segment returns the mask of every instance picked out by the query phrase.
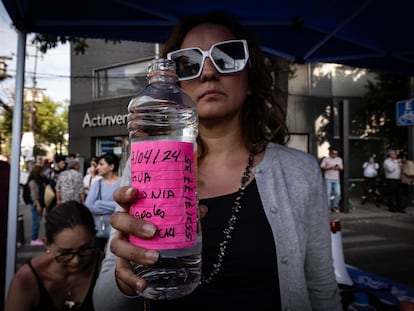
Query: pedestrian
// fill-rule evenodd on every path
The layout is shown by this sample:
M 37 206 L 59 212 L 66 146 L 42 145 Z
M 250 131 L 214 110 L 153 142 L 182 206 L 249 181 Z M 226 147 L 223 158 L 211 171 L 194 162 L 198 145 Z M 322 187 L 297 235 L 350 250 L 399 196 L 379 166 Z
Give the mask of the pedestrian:
M 66 164 L 66 169 L 67 167 L 67 166 L 69 163 L 70 162 L 73 160 L 77 160 L 78 158 L 77 154 L 73 153 L 69 153 L 66 158 L 65 160 Z
M 214 13 L 206 15 L 194 15 L 181 19 L 164 47 L 163 55 L 175 60 L 181 88 L 196 102 L 199 119 L 197 189 L 201 213 L 203 282 L 191 294 L 179 299 L 146 301 L 138 294 L 146 288 L 146 281 L 132 272 L 130 262 L 151 266 L 159 260 L 157 251 L 142 248 L 128 243 L 128 235 L 151 238 L 156 230 L 152 223 L 129 215 L 129 204 L 137 199 L 138 189 L 126 186 L 115 191 L 114 198 L 122 207 L 111 216 L 111 225 L 115 228 L 94 293 L 95 308 L 102 310 L 143 310 L 144 302 L 147 310 L 222 310 L 235 309 L 272 310 L 343 310 L 333 268 L 328 211 L 326 207 L 326 193 L 321 172 L 315 158 L 304 152 L 285 146 L 289 136 L 285 121 L 285 112 L 276 102 L 272 79 L 258 43 L 237 21 L 225 14 Z M 124 185 L 130 184 L 129 160 L 123 174 Z M 224 239 L 229 242 L 225 247 L 219 248 Z M 232 205 L 239 202 L 237 215 Z M 230 231 L 231 238 L 222 234 Z M 229 224 L 229 218 L 237 220 Z
M 83 180 L 84 188 L 85 190 L 85 194 L 86 198 L 89 191 L 92 184 L 103 177 L 98 174 L 98 168 L 97 170 L 99 158 L 95 156 L 93 156 L 90 161 L 90 165 L 87 170 L 87 172 L 84 177 Z
M 75 159 L 70 161 L 67 165 L 67 169 L 59 174 L 56 185 L 56 194 L 57 204 L 72 200 L 78 201 L 83 204 L 85 201 L 85 196 L 83 182 L 83 175 L 79 172 L 80 168 L 80 164 L 79 161 Z
M 320 166 L 324 173 L 324 177 L 325 181 L 327 194 L 328 198 L 328 208 L 330 208 L 331 212 L 339 212 L 339 203 L 341 198 L 341 194 L 340 173 L 344 169 L 343 162 L 342 158 L 338 156 L 338 149 L 335 147 L 330 147 L 329 152 L 329 156 L 324 158 L 321 162 Z
M 121 180 L 117 173 L 118 171 L 120 160 L 118 156 L 113 153 L 107 153 L 99 157 L 98 162 L 98 173 L 101 178 L 97 181 L 93 183 L 86 199 L 85 204 L 93 214 L 97 231 L 95 244 L 99 249 L 104 250 L 108 240 L 111 227 L 109 221 L 110 216 L 112 215 L 116 207 L 116 203 L 113 197 L 113 192 L 120 187 Z
M 51 163 L 47 157 L 42 157 L 39 161 L 39 165 L 43 166 L 43 175 L 46 180 L 47 173 L 49 172 L 49 171 L 51 167 Z
M 92 215 L 88 209 L 80 203 L 75 201 L 68 201 L 54 207 L 46 216 L 44 244 L 47 251 L 32 258 L 20 267 L 11 281 L 6 300 L 5 311 L 18 311 L 69 310 L 95 310 L 92 301 L 92 291 L 98 276 L 103 257 L 103 253 L 96 249 L 94 242 L 95 227 Z
M 385 176 L 386 187 L 387 197 L 387 202 L 388 208 L 390 212 L 396 212 L 405 213 L 401 206 L 401 168 L 402 164 L 400 159 L 398 159 L 397 151 L 395 149 L 391 149 L 387 151 L 387 156 L 383 163 L 383 168 Z
M 45 187 L 43 173 L 43 166 L 39 165 L 34 165 L 29 174 L 28 178 L 28 182 L 30 190 L 31 203 L 28 204 L 31 210 L 32 220 L 31 240 L 30 245 L 33 246 L 40 246 L 44 244 L 39 238 L 39 231 L 41 222 L 44 212 L 45 205 L 44 202 L 44 191 Z
M 52 201 L 50 205 L 47 208 L 48 210 L 56 206 L 57 199 L 56 196 L 56 187 L 57 179 L 60 173 L 64 171 L 66 167 L 65 157 L 61 155 L 56 155 L 54 158 L 54 162 L 51 166 L 49 170 L 44 171 L 44 176 L 46 183 L 50 185 L 55 194 L 55 196 Z
M 374 156 L 370 156 L 368 161 L 364 162 L 362 166 L 363 170 L 364 184 L 364 189 L 363 194 L 361 198 L 362 199 L 361 204 L 365 204 L 369 197 L 375 198 L 375 202 L 379 207 L 379 195 L 377 187 L 377 179 L 379 168 L 379 164 L 375 160 Z

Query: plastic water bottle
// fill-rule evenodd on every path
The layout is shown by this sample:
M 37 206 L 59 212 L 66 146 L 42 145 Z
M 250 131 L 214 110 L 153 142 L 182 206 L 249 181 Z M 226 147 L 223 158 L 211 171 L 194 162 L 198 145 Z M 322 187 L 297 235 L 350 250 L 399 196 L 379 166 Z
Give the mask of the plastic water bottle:
M 130 235 L 130 242 L 145 248 L 159 250 L 160 254 L 158 262 L 151 266 L 132 264 L 134 272 L 145 279 L 149 285 L 142 294 L 147 299 L 172 299 L 181 297 L 190 293 L 199 285 L 201 277 L 201 233 L 196 186 L 197 153 L 198 117 L 195 103 L 177 84 L 176 67 L 173 61 L 165 59 L 155 59 L 149 64 L 148 78 L 149 84 L 128 104 L 129 118 L 128 127 L 131 144 L 130 162 L 131 166 L 131 185 L 138 189 L 139 199 L 131 206 L 130 214 L 153 223 L 158 227 L 153 239 L 143 239 Z
M 348 306 L 346 310 L 349 311 L 376 311 L 375 307 L 369 304 L 369 298 L 367 294 L 362 292 L 356 292 L 354 295 L 354 302 L 353 302 L 349 305 Z

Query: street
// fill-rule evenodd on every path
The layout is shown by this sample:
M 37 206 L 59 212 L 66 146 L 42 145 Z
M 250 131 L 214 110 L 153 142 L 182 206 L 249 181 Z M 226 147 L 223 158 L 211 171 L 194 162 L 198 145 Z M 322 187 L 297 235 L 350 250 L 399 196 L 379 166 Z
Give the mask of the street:
M 414 288 L 414 216 L 405 214 L 399 217 L 377 218 L 346 221 L 341 221 L 344 254 L 345 262 L 350 265 L 369 272 L 373 273 L 409 286 Z

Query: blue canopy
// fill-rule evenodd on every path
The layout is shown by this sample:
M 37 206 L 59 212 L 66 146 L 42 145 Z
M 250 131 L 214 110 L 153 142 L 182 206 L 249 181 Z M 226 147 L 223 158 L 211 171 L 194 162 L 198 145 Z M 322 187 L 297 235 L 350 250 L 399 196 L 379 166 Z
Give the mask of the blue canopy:
M 228 0 L 211 0 L 202 2 L 178 0 L 171 1 L 159 0 L 144 1 L 134 0 L 40 0 L 2 0 L 14 24 L 18 29 L 27 33 L 40 33 L 81 37 L 118 39 L 151 42 L 164 42 L 171 28 L 180 16 L 190 13 L 220 10 L 233 14 L 254 31 L 261 41 L 265 52 L 300 62 L 332 62 L 387 72 L 414 76 L 414 41 L 410 22 L 413 18 L 414 1 L 398 0 L 391 1 L 379 0 L 291 0 L 287 1 L 251 0 L 232 1 Z

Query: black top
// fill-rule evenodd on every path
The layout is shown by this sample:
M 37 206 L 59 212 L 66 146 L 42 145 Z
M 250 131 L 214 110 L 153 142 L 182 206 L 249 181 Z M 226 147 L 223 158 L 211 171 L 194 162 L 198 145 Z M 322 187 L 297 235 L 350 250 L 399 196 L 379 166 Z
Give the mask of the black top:
M 51 298 L 41 279 L 32 265 L 30 259 L 27 263 L 35 277 L 37 281 L 38 286 L 40 295 L 39 300 L 39 304 L 33 307 L 31 311 L 58 311 L 62 309 L 56 307 Z M 93 293 L 94 285 L 95 287 L 96 280 L 99 274 L 99 266 L 100 268 L 99 262 L 101 254 L 98 251 L 96 257 L 96 262 L 94 274 L 87 294 L 83 302 L 79 305 L 71 309 L 67 308 L 64 310 L 88 311 L 92 311 L 94 310 L 92 297 Z
M 223 264 L 218 275 L 213 276 L 212 282 L 207 285 L 201 285 L 191 294 L 182 298 L 171 300 L 150 301 L 150 311 L 166 310 L 173 307 L 180 311 L 189 310 L 193 311 L 210 310 L 239 310 L 243 309 L 260 310 L 280 310 L 280 301 L 275 242 L 261 202 L 255 180 L 247 186 L 241 202 L 242 208 L 238 215 L 238 220 L 231 234 L 231 239 L 225 255 Z M 208 213 L 202 221 L 203 246 L 202 257 L 202 267 L 203 275 L 208 276 L 212 269 L 212 265 L 216 263 L 219 245 L 223 238 L 223 230 L 226 226 L 231 214 L 232 205 L 238 193 L 200 200 L 200 204 L 208 206 Z

